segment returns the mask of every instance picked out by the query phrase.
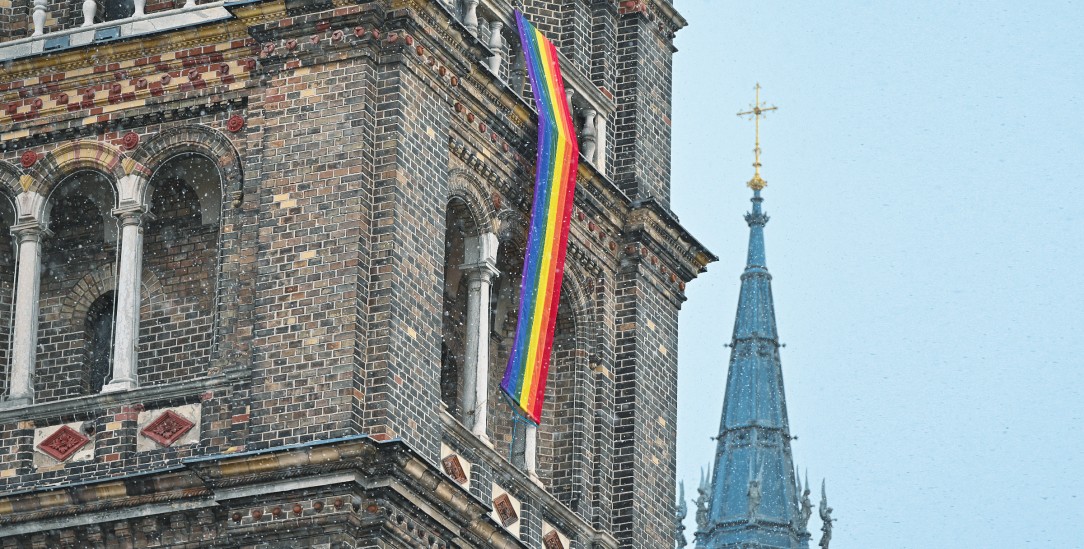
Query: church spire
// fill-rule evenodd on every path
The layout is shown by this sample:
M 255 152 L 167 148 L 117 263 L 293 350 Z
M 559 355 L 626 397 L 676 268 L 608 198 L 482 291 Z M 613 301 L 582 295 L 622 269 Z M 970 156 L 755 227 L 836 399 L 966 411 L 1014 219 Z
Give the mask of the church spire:
M 774 308 L 764 242 L 764 230 L 769 218 L 763 211 L 761 192 L 766 184 L 760 175 L 759 120 L 767 109 L 760 102 L 758 85 L 756 102 L 751 110 L 740 115 L 752 114 L 757 122 L 755 175 L 748 185 L 753 189 L 752 208 L 745 218 L 750 230 L 747 263 L 743 273 L 738 308 L 730 347 L 731 353 L 706 522 L 696 534 L 697 549 L 719 549 L 732 547 L 806 549 L 809 539 L 799 499 L 798 481 L 792 457 Z

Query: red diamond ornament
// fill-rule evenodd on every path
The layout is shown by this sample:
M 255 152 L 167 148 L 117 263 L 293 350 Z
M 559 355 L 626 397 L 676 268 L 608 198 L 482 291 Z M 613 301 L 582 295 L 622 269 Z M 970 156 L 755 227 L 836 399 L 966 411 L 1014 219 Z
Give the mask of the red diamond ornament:
M 38 444 L 37 448 L 44 453 L 61 462 L 65 461 L 90 441 L 88 437 L 66 425 L 64 425 Z
M 543 537 L 543 544 L 545 549 L 565 549 L 564 545 L 561 540 L 560 536 L 556 530 L 552 530 Z
M 163 446 L 168 447 L 187 433 L 195 424 L 191 421 L 176 413 L 170 410 L 167 410 L 143 429 L 141 434 Z

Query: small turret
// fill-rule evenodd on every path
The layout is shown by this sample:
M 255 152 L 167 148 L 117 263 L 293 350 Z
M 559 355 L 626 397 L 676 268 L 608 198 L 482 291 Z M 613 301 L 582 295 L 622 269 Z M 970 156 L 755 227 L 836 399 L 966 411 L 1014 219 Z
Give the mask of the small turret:
M 679 483 L 679 492 L 675 512 L 675 529 L 674 536 L 677 549 L 682 549 L 687 546 L 687 540 L 684 533 L 685 527 L 683 522 L 687 515 L 687 507 L 685 498 L 683 481 Z

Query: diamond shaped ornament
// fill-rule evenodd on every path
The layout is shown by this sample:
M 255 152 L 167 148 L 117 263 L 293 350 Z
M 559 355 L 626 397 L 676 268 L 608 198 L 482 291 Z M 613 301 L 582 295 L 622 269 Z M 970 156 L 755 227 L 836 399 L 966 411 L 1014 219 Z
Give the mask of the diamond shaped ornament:
M 90 441 L 88 437 L 66 425 L 64 425 L 38 444 L 37 448 L 44 453 L 61 462 L 65 461 L 78 451 Z
M 170 446 L 186 434 L 195 424 L 186 418 L 170 410 L 167 410 L 144 428 L 141 432 L 142 435 L 165 447 Z

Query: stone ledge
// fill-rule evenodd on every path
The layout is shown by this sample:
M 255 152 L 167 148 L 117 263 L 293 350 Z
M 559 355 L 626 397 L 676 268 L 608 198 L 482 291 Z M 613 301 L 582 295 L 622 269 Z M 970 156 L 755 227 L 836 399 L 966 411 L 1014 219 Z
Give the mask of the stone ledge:
M 0 537 L 33 535 L 96 523 L 115 522 L 208 508 L 234 511 L 233 521 L 241 523 L 239 510 L 249 506 L 254 498 L 279 494 L 312 493 L 340 487 L 353 487 L 367 493 L 383 493 L 419 509 L 457 538 L 465 536 L 497 549 L 526 549 L 525 543 L 509 535 L 489 517 L 489 507 L 459 487 L 399 440 L 377 441 L 365 434 L 253 451 L 190 458 L 173 468 L 93 482 L 49 487 L 0 496 Z
M 226 386 L 241 375 L 240 371 L 232 370 L 228 372 L 187 381 L 168 384 L 141 387 L 128 391 L 113 392 L 35 404 L 14 404 L 7 408 L 8 402 L 0 402 L 0 423 L 33 420 L 76 415 L 118 405 L 140 403 L 151 401 L 166 400 L 189 396 Z

